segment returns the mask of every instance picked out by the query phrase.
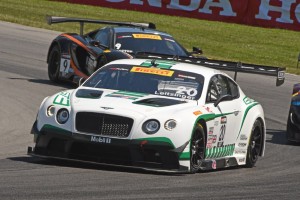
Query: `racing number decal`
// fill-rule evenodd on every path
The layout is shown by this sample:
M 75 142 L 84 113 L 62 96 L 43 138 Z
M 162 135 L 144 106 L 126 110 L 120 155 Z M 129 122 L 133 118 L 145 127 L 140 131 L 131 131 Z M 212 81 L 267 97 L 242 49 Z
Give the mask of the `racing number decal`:
M 222 141 L 223 143 L 224 139 L 226 130 L 226 125 L 224 124 L 222 125 L 221 126 L 220 132 L 219 141 Z
M 224 116 L 222 117 L 221 118 L 221 126 L 220 130 L 219 141 L 217 145 L 218 147 L 222 147 L 224 143 L 224 141 L 226 130 L 227 118 L 228 117 Z
M 115 46 L 115 48 L 119 50 L 120 49 L 122 45 L 120 43 L 116 43 Z
M 64 73 L 64 75 L 68 73 L 70 66 L 70 59 L 68 58 L 61 58 L 60 67 L 60 73 L 61 71 L 63 75 Z
M 194 88 L 187 89 L 187 88 L 183 86 L 179 86 L 178 88 L 177 86 L 177 89 L 176 93 L 181 94 L 187 94 L 189 96 L 193 97 L 197 95 L 197 90 Z

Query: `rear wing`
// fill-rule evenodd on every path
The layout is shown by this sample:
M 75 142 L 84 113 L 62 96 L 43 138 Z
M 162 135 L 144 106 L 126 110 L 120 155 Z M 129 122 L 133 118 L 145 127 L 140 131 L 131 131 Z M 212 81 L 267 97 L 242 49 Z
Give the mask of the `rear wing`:
M 83 35 L 83 31 L 84 23 L 90 23 L 103 24 L 112 25 L 125 26 L 138 27 L 145 28 L 156 29 L 156 25 L 153 23 L 145 23 L 127 22 L 110 21 L 104 20 L 87 19 L 79 18 L 64 17 L 52 16 L 46 16 L 46 20 L 49 25 L 57 23 L 75 22 L 79 22 L 80 24 L 80 35 Z
M 137 58 L 161 59 L 167 60 L 171 60 L 198 65 L 215 69 L 222 70 L 232 71 L 235 72 L 234 79 L 235 81 L 237 78 L 237 73 L 239 72 L 257 74 L 272 76 L 276 76 L 276 86 L 279 86 L 283 84 L 285 79 L 285 68 L 279 67 L 268 66 L 251 64 L 236 62 L 217 60 L 201 58 L 181 57 L 175 56 L 173 57 L 168 55 L 162 54 L 157 54 L 141 52 L 139 52 L 134 56 Z

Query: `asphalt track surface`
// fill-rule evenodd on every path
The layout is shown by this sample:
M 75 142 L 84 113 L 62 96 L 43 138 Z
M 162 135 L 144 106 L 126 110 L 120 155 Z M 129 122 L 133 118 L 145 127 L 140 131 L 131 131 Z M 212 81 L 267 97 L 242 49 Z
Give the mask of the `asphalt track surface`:
M 50 31 L 22 26 L 4 22 L 0 22 L 0 199 L 122 199 L 300 199 L 300 145 L 286 144 L 285 133 L 287 117 L 293 84 L 300 81 L 300 76 L 286 75 L 286 83 L 280 87 L 275 87 L 275 79 L 271 77 L 245 74 L 238 74 L 238 82 L 246 94 L 260 102 L 264 106 L 267 128 L 267 141 L 265 157 L 259 159 L 256 166 L 250 169 L 246 168 L 237 168 L 213 171 L 195 174 L 173 175 L 154 173 L 147 173 L 137 170 L 60 162 L 50 162 L 26 156 L 27 146 L 33 145 L 32 137 L 29 133 L 39 106 L 44 97 L 73 86 L 69 85 L 54 85 L 48 80 L 47 73 L 46 56 L 50 42 L 59 33 Z

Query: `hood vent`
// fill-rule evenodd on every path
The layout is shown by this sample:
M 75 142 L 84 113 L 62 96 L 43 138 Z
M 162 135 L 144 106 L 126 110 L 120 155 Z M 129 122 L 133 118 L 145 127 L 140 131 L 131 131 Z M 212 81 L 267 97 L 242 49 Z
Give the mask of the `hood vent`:
M 103 91 L 96 90 L 84 89 L 79 89 L 76 93 L 76 97 L 81 98 L 85 98 L 98 99 L 102 96 L 103 92 Z
M 186 103 L 186 101 L 177 100 L 173 99 L 161 98 L 147 98 L 149 99 L 145 99 L 138 101 L 133 102 L 133 104 L 148 105 L 146 106 L 161 107 L 170 106 L 179 104 Z

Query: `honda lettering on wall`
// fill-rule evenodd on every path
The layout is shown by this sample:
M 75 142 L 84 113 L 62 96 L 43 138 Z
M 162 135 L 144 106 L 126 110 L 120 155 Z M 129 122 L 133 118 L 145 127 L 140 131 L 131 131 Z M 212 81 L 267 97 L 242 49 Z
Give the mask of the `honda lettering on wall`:
M 105 0 L 101 1 L 97 0 L 57 0 L 67 2 L 92 5 L 122 9 L 135 10 L 170 15 L 183 16 L 187 17 L 236 23 L 258 26 L 276 28 L 281 28 L 295 30 L 300 30 L 300 0 L 244 0 L 241 4 L 241 0 L 218 0 L 220 1 L 212 0 Z

